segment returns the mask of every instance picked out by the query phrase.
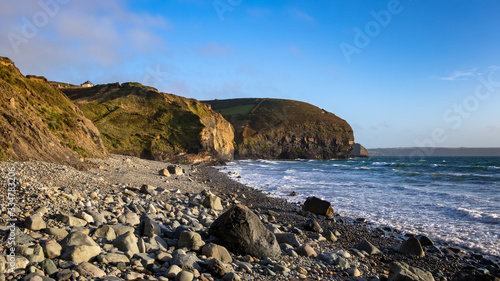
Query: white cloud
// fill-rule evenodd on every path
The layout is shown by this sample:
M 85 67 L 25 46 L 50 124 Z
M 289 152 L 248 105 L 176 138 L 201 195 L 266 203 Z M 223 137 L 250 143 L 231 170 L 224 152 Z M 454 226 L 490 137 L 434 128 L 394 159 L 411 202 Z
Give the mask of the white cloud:
M 443 77 L 433 77 L 439 80 L 455 81 L 456 80 L 467 80 L 470 78 L 478 76 L 482 74 L 478 72 L 478 68 L 476 67 L 466 71 L 462 71 L 460 70 L 454 71 L 448 75 Z
M 165 33 L 173 29 L 172 25 L 169 20 L 160 15 L 148 14 L 127 10 L 121 1 L 117 0 L 98 1 L 94 0 L 84 1 L 70 1 L 66 4 L 60 4 L 56 7 L 52 7 L 53 11 L 50 15 L 38 3 L 59 3 L 59 1 L 37 1 L 17 0 L 4 2 L 0 11 L 0 36 L 8 40 L 0 40 L 0 52 L 13 60 L 23 73 L 49 76 L 54 74 L 55 79 L 76 81 L 81 76 L 92 78 L 92 75 L 107 75 L 101 80 L 108 81 L 118 69 L 123 69 L 128 62 L 140 58 L 150 59 L 168 55 L 168 45 L 163 37 Z M 22 34 L 26 24 L 26 19 L 32 23 L 35 17 L 46 13 L 48 20 L 42 25 L 35 25 L 37 32 L 27 37 Z M 14 33 L 25 39 L 14 48 L 7 38 L 9 33 Z

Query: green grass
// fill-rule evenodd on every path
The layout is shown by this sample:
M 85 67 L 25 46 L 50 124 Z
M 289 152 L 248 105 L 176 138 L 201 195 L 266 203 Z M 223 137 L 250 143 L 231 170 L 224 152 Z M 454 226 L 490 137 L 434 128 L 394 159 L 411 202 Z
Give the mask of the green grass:
M 74 95 L 87 98 L 78 104 L 86 116 L 95 123 L 101 134 L 104 144 L 111 153 L 115 153 L 151 157 L 159 159 L 165 159 L 174 154 L 185 152 L 195 152 L 199 149 L 201 133 L 204 127 L 200 120 L 200 116 L 209 114 L 207 106 L 195 100 L 188 99 L 151 90 L 137 83 L 125 83 L 121 85 L 106 85 L 100 86 L 95 94 L 91 95 L 88 91 L 96 91 L 96 89 L 87 89 L 71 90 Z
M 217 112 L 223 115 L 245 115 L 249 114 L 252 109 L 257 105 L 253 104 L 246 104 L 244 105 L 239 105 L 227 108 L 220 109 L 214 110 Z

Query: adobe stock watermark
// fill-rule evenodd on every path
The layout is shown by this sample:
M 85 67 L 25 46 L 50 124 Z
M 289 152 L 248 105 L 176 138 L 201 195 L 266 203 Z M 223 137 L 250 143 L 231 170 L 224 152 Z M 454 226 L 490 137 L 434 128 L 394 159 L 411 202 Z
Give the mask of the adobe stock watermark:
M 8 171 L 6 179 L 7 185 L 7 193 L 5 198 L 7 199 L 7 213 L 8 211 L 7 227 L 9 231 L 9 234 L 7 238 L 7 248 L 6 246 L 7 253 L 6 257 L 7 265 L 6 269 L 8 273 L 14 273 L 16 268 L 16 221 L 17 223 L 16 214 L 16 171 L 14 167 L 10 167 Z
M 354 54 L 360 54 L 362 50 L 368 47 L 374 38 L 378 36 L 382 31 L 382 29 L 386 27 L 391 23 L 393 16 L 402 12 L 404 8 L 401 4 L 399 0 L 390 0 L 387 4 L 387 8 L 377 12 L 373 10 L 369 11 L 373 19 L 365 24 L 363 29 L 357 26 L 354 27 L 355 34 L 352 43 L 340 42 L 339 46 L 347 62 L 350 63 Z
M 34 38 L 38 34 L 39 30 L 46 26 L 50 21 L 50 19 L 55 17 L 59 13 L 61 5 L 64 5 L 70 2 L 72 0 L 39 0 L 38 2 L 39 10 L 33 14 L 31 18 L 23 17 L 21 18 L 22 26 L 19 33 L 13 32 L 9 32 L 7 36 L 13 50 L 17 55 L 20 50 L 19 48 L 21 45 L 29 43 L 29 40 Z
M 168 74 L 169 73 L 161 71 L 160 66 L 158 63 L 153 70 L 150 66 L 146 67 L 147 74 L 144 75 L 141 84 L 152 87 L 157 88 L 159 87 L 161 83 L 163 83 L 167 80 Z
M 478 83 L 475 88 L 474 93 L 464 98 L 461 102 L 455 103 L 443 113 L 442 117 L 445 122 L 450 125 L 448 131 L 440 127 L 435 128 L 431 131 L 430 136 L 422 140 L 416 139 L 415 143 L 418 149 L 414 150 L 410 155 L 411 158 L 421 158 L 432 155 L 437 146 L 447 141 L 449 130 L 458 130 L 463 124 L 465 120 L 471 117 L 473 113 L 481 107 L 479 106 L 494 95 L 500 87 L 500 80 L 494 81 L 493 76 L 496 72 L 490 72 L 487 77 L 481 76 L 478 77 Z
M 224 21 L 224 14 L 229 11 L 232 11 L 244 1 L 242 0 L 214 0 L 213 3 L 214 8 L 220 20 L 220 21 Z

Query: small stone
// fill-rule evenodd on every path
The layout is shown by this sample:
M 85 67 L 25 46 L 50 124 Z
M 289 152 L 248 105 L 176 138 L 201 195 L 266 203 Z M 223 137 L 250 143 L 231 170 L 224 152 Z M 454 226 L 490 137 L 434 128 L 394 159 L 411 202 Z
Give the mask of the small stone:
M 355 267 L 352 267 L 347 270 L 349 271 L 347 271 L 350 276 L 357 277 L 361 276 L 361 272 Z
M 233 260 L 231 256 L 225 247 L 212 243 L 210 243 L 205 245 L 202 249 L 202 254 L 208 257 L 212 257 L 220 260 L 223 262 L 227 263 L 231 263 Z
M 138 240 L 137 239 L 133 233 L 129 231 L 129 232 L 126 233 L 119 236 L 114 240 L 113 241 L 113 245 L 119 249 L 120 251 L 124 252 L 126 256 L 130 258 L 139 253 L 138 245 L 137 244 Z
M 104 277 L 106 274 L 103 270 L 90 263 L 86 262 L 81 262 L 75 269 L 75 271 L 79 273 L 81 277 L 90 277 L 97 278 Z
M 350 265 L 347 259 L 342 257 L 338 257 L 335 261 L 335 265 L 340 269 L 342 270 L 346 270 L 346 269 L 350 268 Z
M 323 232 L 323 230 L 319 224 L 315 219 L 311 219 L 307 221 L 306 224 L 303 225 L 304 230 L 311 231 L 319 233 Z
M 83 232 L 74 232 L 70 234 L 61 242 L 62 250 L 61 258 L 67 260 L 73 261 L 78 263 L 82 262 L 86 262 L 101 253 L 101 249 L 97 243 L 89 237 Z
M 41 268 L 43 269 L 46 275 L 51 275 L 59 271 L 58 269 L 52 260 L 48 259 L 46 259 L 40 263 Z
M 309 257 L 316 257 L 318 256 L 316 252 L 310 245 L 306 244 L 305 244 L 298 248 L 297 249 L 297 253 L 302 256 Z
M 71 216 L 64 214 L 59 214 L 58 216 L 57 214 L 56 220 L 61 222 L 69 226 L 79 227 L 83 227 L 87 225 L 87 221 L 78 218 L 73 216 Z
M 43 250 L 45 255 L 48 259 L 53 259 L 58 257 L 61 255 L 62 247 L 61 245 L 54 240 L 50 240 L 46 242 L 45 242 L 43 246 Z
M 190 250 L 198 251 L 201 247 L 205 245 L 205 243 L 202 239 L 200 235 L 200 234 L 197 233 L 192 231 L 185 231 L 180 234 L 180 235 L 178 243 L 178 247 L 181 248 L 185 247 L 189 249 Z
M 222 280 L 225 281 L 240 281 L 241 279 L 241 277 L 237 274 L 234 272 L 230 272 L 226 274 L 222 277 Z
M 304 274 L 305 276 L 308 272 L 304 267 L 298 266 L 296 269 L 299 274 Z
M 219 210 L 223 210 L 223 209 L 220 198 L 209 191 L 202 192 L 205 197 L 203 201 L 203 206 L 210 209 Z
M 43 261 L 45 258 L 44 254 L 43 249 L 40 245 L 36 245 L 34 249 L 34 250 L 33 254 L 28 256 L 29 261 L 32 263 L 37 263 Z
M 61 240 L 65 238 L 68 234 L 68 233 L 65 229 L 59 228 L 46 228 L 44 232 L 50 235 L 55 236 L 55 237 L 57 240 Z
M 338 239 L 332 231 L 326 231 L 323 235 L 326 239 L 332 242 L 336 242 Z
M 93 237 L 96 238 L 100 238 L 104 239 L 108 241 L 113 241 L 115 238 L 116 240 L 116 235 L 115 231 L 111 226 L 107 225 L 103 225 L 94 232 Z
M 159 175 L 161 176 L 170 177 L 170 174 L 168 170 L 166 169 L 162 169 L 159 171 Z
M 57 273 L 57 277 L 56 277 L 58 281 L 64 281 L 73 279 L 74 275 L 72 271 L 69 269 L 63 269 Z M 75 278 L 76 280 L 76 275 Z
M 94 218 L 89 214 L 85 212 L 81 212 L 78 214 L 78 218 L 85 220 L 88 223 L 92 223 L 94 222 Z
M 167 167 L 168 172 L 173 175 L 183 175 L 183 169 L 179 166 L 173 165 L 171 165 Z
M 46 228 L 46 224 L 43 219 L 41 215 L 37 213 L 26 218 L 24 223 L 26 228 L 35 231 L 41 230 Z
M 43 215 L 47 214 L 49 210 L 48 209 L 46 206 L 43 206 L 39 208 L 34 212 L 37 213 L 43 216 Z
M 290 245 L 294 247 L 299 247 L 300 245 L 300 244 L 295 234 L 291 233 L 277 233 L 275 234 L 277 242 L 280 243 L 285 243 Z
M 405 263 L 396 261 L 389 264 L 389 272 L 388 281 L 404 281 L 408 280 L 417 281 L 435 281 L 431 273 L 415 267 L 410 266 Z
M 190 272 L 186 271 L 182 271 L 175 277 L 175 281 L 192 281 L 194 278 L 194 274 Z
M 172 279 L 176 277 L 182 270 L 178 265 L 172 265 L 168 270 L 165 276 L 170 279 Z
M 155 192 L 155 187 L 150 185 L 142 185 L 140 191 L 141 193 L 146 194 L 152 194 L 154 190 Z
M 223 276 L 231 270 L 228 270 L 228 266 L 219 260 L 214 258 L 211 258 L 207 263 L 207 271 L 216 276 L 221 277 Z
M 139 224 L 140 223 L 140 219 L 138 215 L 135 213 L 131 211 L 127 211 L 127 212 L 118 218 L 118 219 L 121 223 L 128 224 L 132 226 L 135 226 Z
M 366 240 L 364 238 L 364 240 L 355 246 L 355 248 L 361 251 L 364 251 L 370 255 L 374 255 L 381 254 L 381 251 L 376 247 Z
M 147 254 L 148 253 L 139 253 L 134 255 L 134 258 L 138 258 L 141 262 L 141 263 L 144 267 L 148 267 L 149 265 L 153 265 L 155 261 L 155 259 Z
M 129 258 L 125 255 L 120 253 L 105 253 L 107 254 L 102 254 L 98 256 L 98 260 L 99 260 L 101 264 L 117 264 L 121 262 L 122 263 L 128 263 L 130 262 Z

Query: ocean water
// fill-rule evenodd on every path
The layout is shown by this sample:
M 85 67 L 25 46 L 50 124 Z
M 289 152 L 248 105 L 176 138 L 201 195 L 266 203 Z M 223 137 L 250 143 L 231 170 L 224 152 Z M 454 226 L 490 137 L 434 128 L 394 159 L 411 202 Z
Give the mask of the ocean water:
M 341 215 L 356 218 L 366 218 L 377 226 L 391 226 L 406 232 L 427 235 L 436 241 L 454 243 L 464 247 L 491 255 L 500 256 L 500 157 L 431 157 L 423 159 L 414 159 L 398 157 L 373 157 L 368 159 L 356 159 L 323 161 L 307 160 L 285 161 L 251 160 L 235 161 L 219 169 L 228 173 L 237 181 L 267 192 L 272 196 L 281 197 L 293 202 L 302 202 L 309 196 L 315 196 L 331 202 L 335 211 Z M 288 195 L 293 191 L 299 194 L 295 198 Z

